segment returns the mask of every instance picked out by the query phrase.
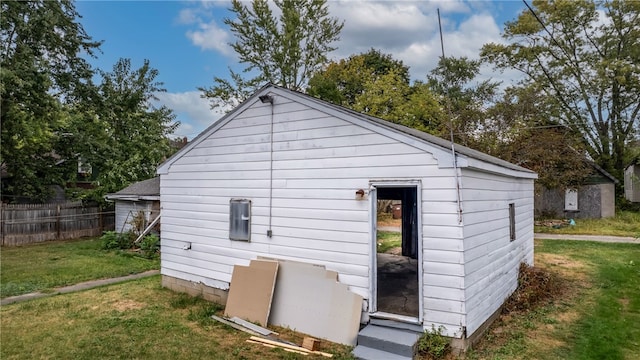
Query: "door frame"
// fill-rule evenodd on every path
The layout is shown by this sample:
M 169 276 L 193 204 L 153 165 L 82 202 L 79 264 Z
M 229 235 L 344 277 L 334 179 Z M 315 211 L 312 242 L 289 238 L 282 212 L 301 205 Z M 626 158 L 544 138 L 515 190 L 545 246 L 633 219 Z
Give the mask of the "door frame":
M 369 276 L 370 280 L 369 303 L 369 315 L 376 317 L 376 316 L 400 321 L 417 323 L 422 324 L 424 309 L 423 303 L 424 299 L 423 292 L 423 247 L 422 224 L 422 188 L 420 180 L 370 180 L 369 185 L 370 214 L 370 238 L 371 250 Z M 416 188 L 417 237 L 418 285 L 418 296 L 419 310 L 417 318 L 396 314 L 383 313 L 377 311 L 377 196 L 377 187 L 386 188 L 392 187 L 401 188 Z

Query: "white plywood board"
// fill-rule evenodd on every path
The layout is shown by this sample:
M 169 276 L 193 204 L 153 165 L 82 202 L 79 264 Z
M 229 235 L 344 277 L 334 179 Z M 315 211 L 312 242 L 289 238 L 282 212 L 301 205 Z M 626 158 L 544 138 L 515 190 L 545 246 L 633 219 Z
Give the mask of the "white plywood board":
M 314 265 L 291 261 L 280 261 L 279 269 L 269 322 L 274 325 L 288 327 L 297 331 L 334 342 L 351 345 L 355 345 L 359 328 L 362 303 L 362 297 L 348 290 L 347 285 L 337 282 L 337 273 L 333 271 L 328 271 L 322 266 Z

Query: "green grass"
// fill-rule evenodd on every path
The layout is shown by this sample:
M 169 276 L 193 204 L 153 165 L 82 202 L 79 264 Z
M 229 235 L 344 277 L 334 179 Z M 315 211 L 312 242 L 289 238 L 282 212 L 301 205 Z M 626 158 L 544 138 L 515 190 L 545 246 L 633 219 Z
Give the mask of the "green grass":
M 16 247 L 3 247 L 0 253 L 0 294 L 1 298 L 39 291 L 49 291 L 53 288 L 70 285 L 89 280 L 122 276 L 159 268 L 159 260 L 148 260 L 123 251 L 102 251 L 99 239 L 63 241 Z
M 618 211 L 615 217 L 600 219 L 575 219 L 576 225 L 564 227 L 559 229 L 554 229 L 549 227 L 539 226 L 534 227 L 536 232 L 547 233 L 552 233 L 569 234 L 615 236 L 640 237 L 640 212 L 628 211 Z
M 574 359 L 640 359 L 640 246 L 632 244 L 613 244 L 561 242 L 545 241 L 537 250 L 557 254 L 564 254 L 593 268 L 590 289 L 578 302 L 576 309 L 580 315 L 578 320 L 559 335 L 568 345 L 557 349 L 553 354 L 560 357 Z
M 377 231 L 377 253 L 385 253 L 390 249 L 396 247 L 401 247 L 401 233 L 397 232 Z
M 557 274 L 565 281 L 564 290 L 553 303 L 547 304 L 527 313 L 504 316 L 494 324 L 479 347 L 468 355 L 466 359 L 575 359 L 579 360 L 614 359 L 640 359 L 640 247 L 636 244 L 617 244 L 576 241 L 536 240 L 536 266 L 547 269 Z
M 221 315 L 220 306 L 197 298 L 193 298 L 161 288 L 159 276 L 147 278 L 95 289 L 8 305 L 0 308 L 1 343 L 0 356 L 3 360 L 12 359 L 181 359 L 324 359 L 319 356 L 304 356 L 245 342 L 251 336 L 212 320 L 209 316 L 214 313 Z M 322 350 L 336 354 L 333 359 L 352 359 L 349 347 L 322 342 Z M 298 344 L 302 344 L 302 335 L 286 329 L 277 328 L 283 338 Z

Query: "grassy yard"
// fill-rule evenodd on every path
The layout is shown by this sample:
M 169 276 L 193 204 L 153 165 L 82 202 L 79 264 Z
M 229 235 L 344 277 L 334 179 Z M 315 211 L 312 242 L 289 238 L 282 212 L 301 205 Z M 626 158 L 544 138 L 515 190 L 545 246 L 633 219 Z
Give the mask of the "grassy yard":
M 52 288 L 75 284 L 84 281 L 121 276 L 153 269 L 159 269 L 159 261 L 145 259 L 126 252 L 101 250 L 101 242 L 97 239 L 45 243 L 18 247 L 4 247 L 0 252 L 0 297 L 5 297 L 38 291 L 50 291 Z
M 554 302 L 527 313 L 502 316 L 493 326 L 478 348 L 468 355 L 467 359 L 627 359 L 640 359 L 640 246 L 633 244 L 610 244 L 578 241 L 536 240 L 536 265 L 558 274 L 564 283 L 564 291 Z
M 5 360 L 42 358 L 65 359 L 98 359 L 102 358 L 125 359 L 308 359 L 326 359 L 319 355 L 304 356 L 245 342 L 251 336 L 214 321 L 209 316 L 215 313 L 221 315 L 220 307 L 212 303 L 161 288 L 159 275 L 148 278 L 71 294 L 57 296 L 4 306 L 0 309 L 1 341 L 0 358 Z M 321 350 L 335 354 L 334 359 L 352 359 L 351 348 L 323 342 Z M 289 330 L 278 329 L 281 337 L 298 344 L 302 344 L 302 336 Z
M 94 359 L 99 358 L 127 358 L 182 359 L 206 358 L 225 359 L 297 359 L 303 356 L 247 343 L 248 335 L 211 320 L 210 314 L 221 314 L 220 306 L 161 288 L 159 276 L 149 278 L 73 293 L 8 305 L 0 307 L 0 359 L 60 358 Z M 533 359 L 603 359 L 640 360 L 640 247 L 636 244 L 617 244 L 576 241 L 536 240 L 536 266 L 558 275 L 564 290 L 551 302 L 531 311 L 504 315 L 495 323 L 480 344 L 463 358 L 468 360 Z M 24 292 L 55 287 L 97 278 L 123 275 L 158 267 L 158 262 L 140 258 L 124 253 L 102 251 L 97 239 L 2 249 L 2 295 L 12 289 L 30 288 Z M 336 359 L 352 359 L 350 348 L 323 342 L 323 351 L 334 353 Z M 278 329 L 282 338 L 301 344 L 302 335 L 285 329 Z M 399 241 L 396 233 L 380 232 L 380 242 L 387 245 Z
M 568 226 L 557 229 L 551 227 L 539 226 L 535 226 L 535 232 L 552 233 L 590 235 L 627 236 L 625 237 L 640 237 L 640 212 L 626 211 L 618 211 L 615 217 L 602 219 L 575 219 L 576 226 Z
M 377 231 L 377 253 L 385 253 L 389 250 L 393 248 L 401 246 L 402 237 L 400 232 Z

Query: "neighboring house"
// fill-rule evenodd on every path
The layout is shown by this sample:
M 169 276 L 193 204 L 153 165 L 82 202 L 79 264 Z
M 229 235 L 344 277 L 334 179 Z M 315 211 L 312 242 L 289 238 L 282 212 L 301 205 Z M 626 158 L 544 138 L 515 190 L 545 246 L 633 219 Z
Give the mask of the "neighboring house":
M 455 163 L 450 142 L 422 132 L 352 111 L 303 94 L 269 84 L 212 125 L 159 167 L 162 209 L 161 270 L 164 287 L 195 293 L 224 303 L 234 265 L 245 265 L 260 256 L 319 264 L 339 273 L 339 281 L 364 298 L 362 322 L 377 316 L 420 324 L 425 329 L 444 326 L 444 335 L 465 339 L 478 331 L 500 308 L 504 301 L 516 288 L 520 263 L 533 264 L 534 172 L 462 146 L 455 146 Z M 400 281 L 382 281 L 381 255 L 376 254 L 376 219 L 378 199 L 402 200 L 402 254 L 414 268 L 413 276 L 403 278 L 415 291 L 407 300 L 416 304 L 414 312 L 397 312 L 383 303 L 383 295 L 394 291 Z
M 160 177 L 153 178 L 135 183 L 115 193 L 106 195 L 106 198 L 115 202 L 115 231 L 120 233 L 129 231 L 133 229 L 132 224 L 137 217 L 139 222 L 138 225 L 143 228 L 134 230 L 142 230 L 159 215 L 160 207 Z
M 633 202 L 640 202 L 640 157 L 637 157 L 633 162 L 626 167 L 624 175 L 624 181 L 625 197 L 628 201 Z
M 577 188 L 561 189 L 543 189 L 540 193 L 536 194 L 535 201 L 535 211 L 536 217 L 592 218 L 603 218 L 615 216 L 615 186 L 619 181 L 599 166 L 593 162 L 589 162 L 593 170 L 592 174 L 588 176 L 584 184 Z

